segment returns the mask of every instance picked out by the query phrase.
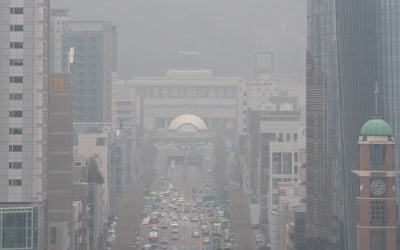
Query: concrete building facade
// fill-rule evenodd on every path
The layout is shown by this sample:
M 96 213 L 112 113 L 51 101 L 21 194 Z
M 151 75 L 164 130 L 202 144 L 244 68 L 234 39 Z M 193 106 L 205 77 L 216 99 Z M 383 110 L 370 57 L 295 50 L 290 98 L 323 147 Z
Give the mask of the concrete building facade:
M 48 154 L 48 180 L 47 191 L 48 195 L 47 202 L 47 225 L 49 234 L 48 241 L 48 250 L 66 250 L 75 249 L 73 244 L 74 240 L 73 217 L 72 211 L 73 199 L 73 173 L 72 169 L 73 157 L 73 105 L 71 75 L 67 74 L 52 74 L 50 78 L 48 115 L 49 119 L 48 140 L 49 149 Z
M 47 197 L 47 122 L 49 67 L 49 15 L 50 1 L 46 0 L 21 1 L 13 0 L 0 2 L 0 58 L 0 131 L 0 215 L 1 219 L 0 228 L 2 235 L 0 239 L 0 249 L 18 248 L 23 249 L 45 249 L 46 240 L 45 213 L 45 205 Z
M 167 128 L 170 123 L 175 117 L 185 114 L 193 114 L 202 118 L 210 129 L 224 128 L 233 132 L 237 129 L 237 98 L 239 90 L 239 85 L 243 79 L 231 77 L 219 77 L 213 76 L 211 70 L 198 68 L 181 68 L 167 70 L 167 75 L 163 77 L 138 77 L 132 80 L 127 83 L 135 87 L 137 92 L 142 97 L 143 113 L 143 126 L 148 129 Z

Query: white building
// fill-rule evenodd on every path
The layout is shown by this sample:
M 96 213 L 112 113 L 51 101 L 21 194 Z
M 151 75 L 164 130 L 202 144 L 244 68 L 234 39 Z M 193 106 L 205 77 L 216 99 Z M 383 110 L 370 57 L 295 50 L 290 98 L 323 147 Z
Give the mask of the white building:
M 238 135 L 246 134 L 248 130 L 247 124 L 248 126 L 247 116 L 249 111 L 261 111 L 276 110 L 277 108 L 276 100 L 273 100 L 281 96 L 285 96 L 297 99 L 296 106 L 281 106 L 282 110 L 298 110 L 302 111 L 303 120 L 305 117 L 305 94 L 305 82 L 303 78 L 297 75 L 287 75 L 267 74 L 254 80 L 250 80 L 241 82 L 239 95 L 238 108 Z
M 3 218 L 0 223 L 3 241 L 0 241 L 0 249 L 9 249 L 16 246 L 20 249 L 45 249 L 45 216 L 47 157 L 47 96 L 48 92 L 49 42 L 48 36 L 49 30 L 49 0 L 41 0 L 23 1 L 17 0 L 0 1 L 0 104 L 0 214 Z M 17 221 L 23 221 L 23 227 L 16 224 Z

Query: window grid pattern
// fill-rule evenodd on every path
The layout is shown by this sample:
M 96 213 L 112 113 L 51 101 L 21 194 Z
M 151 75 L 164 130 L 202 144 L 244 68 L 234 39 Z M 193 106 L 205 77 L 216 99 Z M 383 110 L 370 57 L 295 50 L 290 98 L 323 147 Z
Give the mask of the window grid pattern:
M 37 229 L 38 225 L 37 216 L 37 209 L 32 207 L 17 207 L 15 208 L 0 208 L 0 249 L 15 250 L 38 250 L 37 245 Z

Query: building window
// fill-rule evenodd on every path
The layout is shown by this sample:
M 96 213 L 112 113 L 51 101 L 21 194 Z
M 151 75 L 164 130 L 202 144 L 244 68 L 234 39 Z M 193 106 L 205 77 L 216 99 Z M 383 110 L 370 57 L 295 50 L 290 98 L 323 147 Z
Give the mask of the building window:
M 22 162 L 9 162 L 9 169 L 22 169 Z
M 96 138 L 96 146 L 105 146 L 106 144 L 106 138 L 102 137 L 100 138 Z
M 22 186 L 22 179 L 9 179 L 8 182 L 9 182 L 9 186 Z
M 21 76 L 11 76 L 10 79 L 10 83 L 23 83 L 23 77 Z
M 294 154 L 294 162 L 298 162 L 298 154 L 296 151 Z
M 15 24 L 14 25 L 10 25 L 10 31 L 19 31 L 17 32 L 23 31 L 23 25 Z
M 23 47 L 23 42 L 11 42 L 10 44 L 10 48 L 13 49 L 22 49 Z
M 0 211 L 0 215 L 2 218 L 0 225 L 2 229 L 2 236 L 1 245 L 2 249 L 35 249 L 34 245 L 37 240 L 32 236 L 32 232 L 37 229 L 33 228 L 37 226 L 37 211 L 32 207 L 21 207 L 5 208 L 3 207 Z
M 22 66 L 23 64 L 23 59 L 10 59 L 10 65 L 13 66 Z
M 279 202 L 279 198 L 278 194 L 272 194 L 272 204 L 277 205 Z
M 281 181 L 280 178 L 273 178 L 272 181 L 272 189 L 274 190 L 278 190 L 278 183 Z
M 380 250 L 386 250 L 386 229 L 376 228 L 378 229 L 372 229 L 370 232 L 370 244 L 371 248 L 369 249 Z
M 10 100 L 22 100 L 23 98 L 23 94 L 21 93 L 12 93 L 14 94 L 10 94 Z
M 23 111 L 10 111 L 9 114 L 10 117 L 23 117 Z
M 291 141 L 291 135 L 292 134 L 288 133 L 286 135 L 286 140 L 287 142 Z
M 275 174 L 281 174 L 281 153 L 273 153 L 272 156 L 272 173 Z
M 23 147 L 21 146 L 23 145 L 9 145 L 9 152 L 22 152 Z
M 10 8 L 10 14 L 23 14 L 24 12 L 24 11 L 22 7 L 12 7 L 14 8 Z
M 9 128 L 9 134 L 22 134 L 23 132 L 22 128 Z
M 372 167 L 372 169 L 377 170 L 382 169 L 384 164 L 385 154 L 385 145 L 381 144 L 373 144 L 371 145 L 370 146 L 370 160 Z
M 56 241 L 57 237 L 57 228 L 55 227 L 51 227 L 50 232 L 50 243 L 52 244 L 56 244 L 57 240 Z
M 293 135 L 293 140 L 296 141 L 297 141 L 298 137 L 298 135 L 299 134 L 295 133 Z
M 292 172 L 292 153 L 283 153 L 282 156 L 282 173 L 285 174 L 291 174 Z

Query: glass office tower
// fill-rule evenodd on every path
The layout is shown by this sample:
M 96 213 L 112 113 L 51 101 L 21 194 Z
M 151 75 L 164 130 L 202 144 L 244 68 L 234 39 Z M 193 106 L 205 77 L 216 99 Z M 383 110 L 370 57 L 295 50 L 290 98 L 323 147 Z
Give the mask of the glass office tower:
M 399 141 L 399 98 L 400 94 L 399 85 L 399 53 L 400 49 L 398 33 L 400 32 L 400 2 L 387 0 L 336 0 L 337 14 L 337 27 L 339 70 L 339 85 L 341 116 L 341 143 L 343 174 L 343 187 L 345 191 L 345 232 L 346 238 L 345 243 L 346 249 L 357 250 L 356 219 L 356 197 L 359 191 L 358 181 L 351 171 L 358 163 L 358 148 L 356 144 L 358 132 L 364 121 L 369 119 L 373 115 L 378 115 L 388 121 L 393 128 L 395 139 Z M 377 84 L 379 93 L 377 105 L 375 105 L 373 92 Z M 399 164 L 397 152 L 396 167 Z

